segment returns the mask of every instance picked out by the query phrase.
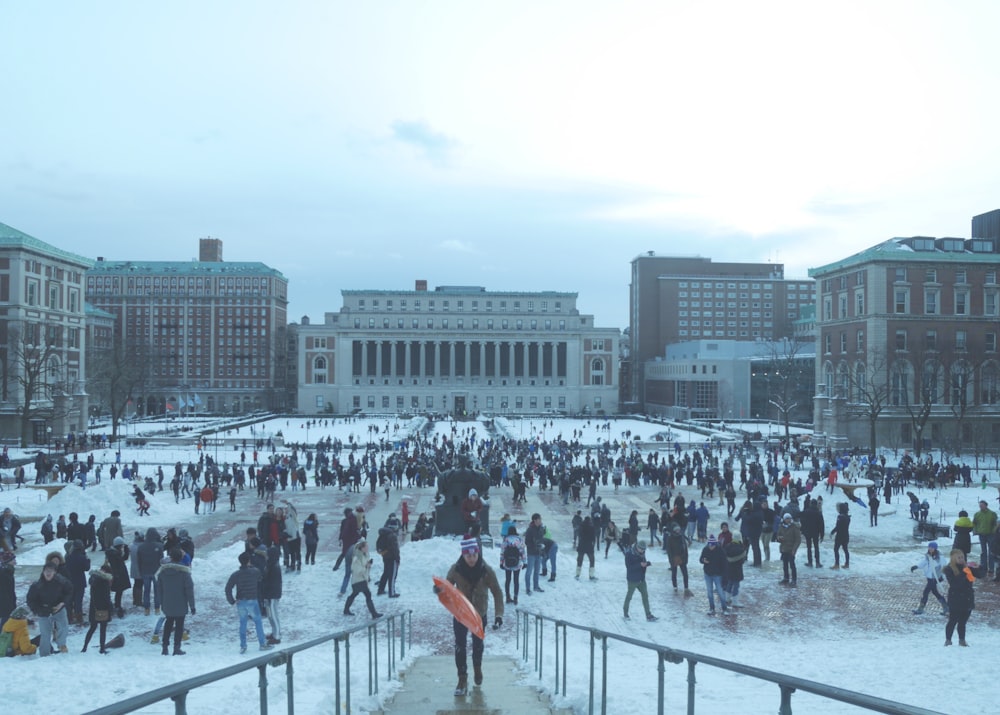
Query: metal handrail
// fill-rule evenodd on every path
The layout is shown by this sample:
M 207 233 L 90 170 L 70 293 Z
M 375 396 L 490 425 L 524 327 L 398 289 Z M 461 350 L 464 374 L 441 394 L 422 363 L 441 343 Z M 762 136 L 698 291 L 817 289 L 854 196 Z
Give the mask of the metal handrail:
M 570 658 L 568 651 L 567 630 L 572 629 L 589 635 L 590 649 L 588 687 L 588 715 L 594 715 L 597 704 L 595 685 L 600 685 L 600 714 L 606 715 L 608 706 L 608 676 L 607 663 L 608 641 L 615 641 L 653 652 L 657 655 L 657 713 L 663 715 L 666 706 L 665 663 L 681 664 L 687 661 L 687 714 L 695 714 L 695 667 L 698 663 L 776 684 L 780 694 L 779 715 L 792 715 L 791 697 L 797 690 L 887 715 L 944 715 L 938 711 L 903 704 L 850 690 L 723 659 L 669 647 L 543 615 L 539 613 L 519 608 L 517 612 L 517 647 L 523 662 L 529 663 L 541 682 L 543 675 L 543 657 L 546 623 L 554 624 L 552 643 L 555 650 L 554 694 L 567 696 L 567 671 Z M 600 673 L 595 673 L 595 651 L 599 646 L 601 651 Z M 635 687 L 631 680 L 628 687 Z
M 294 715 L 294 698 L 293 655 L 334 641 L 334 685 L 335 712 L 351 713 L 351 671 L 350 640 L 352 635 L 363 631 L 367 633 L 368 653 L 368 696 L 376 695 L 379 691 L 379 644 L 378 631 L 380 624 L 385 624 L 385 680 L 394 680 L 397 660 L 396 647 L 398 641 L 398 659 L 405 659 L 407 638 L 412 643 L 412 611 L 405 611 L 399 614 L 385 615 L 367 623 L 292 646 L 285 647 L 234 665 L 171 684 L 89 712 L 87 715 L 124 715 L 169 698 L 175 702 L 175 715 L 186 715 L 186 700 L 188 693 L 200 687 L 211 684 L 256 668 L 259 672 L 259 711 L 261 715 L 267 715 L 267 666 L 277 667 L 284 665 L 287 684 L 287 714 Z M 343 683 L 341 676 L 341 645 L 344 651 Z

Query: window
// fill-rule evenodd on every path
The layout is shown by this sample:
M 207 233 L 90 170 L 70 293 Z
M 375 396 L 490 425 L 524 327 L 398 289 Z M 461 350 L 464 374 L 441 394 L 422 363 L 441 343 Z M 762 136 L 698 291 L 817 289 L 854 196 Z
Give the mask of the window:
M 856 346 L 857 352 L 864 352 L 865 348 L 864 330 L 858 330 L 856 338 Z
M 968 283 L 967 276 L 967 271 L 964 269 L 957 269 L 955 275 L 955 284 L 963 284 Z
M 894 312 L 897 314 L 907 314 L 909 311 L 909 290 L 898 288 L 894 290 Z
M 894 282 L 907 282 L 907 273 L 906 268 L 894 268 Z
M 955 291 L 955 315 L 968 315 L 969 303 L 969 291 L 966 289 L 960 289 Z
M 857 316 L 864 315 L 865 310 L 864 307 L 864 294 L 861 290 L 856 293 L 856 307 L 855 312 Z
M 840 353 L 847 353 L 847 335 L 845 331 L 840 334 Z
M 848 301 L 847 294 L 842 295 L 838 296 L 839 318 L 844 319 L 848 317 L 847 311 Z
M 832 351 L 832 338 L 829 333 L 824 335 L 824 353 L 829 355 Z
M 995 352 L 997 344 L 997 334 L 993 332 L 989 332 L 984 334 L 984 346 L 986 351 L 991 352 Z
M 927 330 L 925 334 L 924 348 L 927 350 L 936 350 L 938 346 L 937 343 L 937 334 L 936 330 Z
M 933 268 L 929 268 L 925 270 L 925 274 L 924 283 L 937 283 L 937 269 Z
M 893 366 L 890 383 L 890 403 L 894 406 L 899 406 L 909 404 L 909 395 L 911 371 L 908 363 L 901 363 Z
M 925 303 L 924 310 L 925 314 L 930 315 L 935 315 L 939 313 L 939 291 L 936 289 L 925 289 L 924 294 Z
M 855 396 L 855 402 L 862 403 L 866 401 L 866 390 L 867 386 L 866 381 L 866 369 L 863 363 L 859 363 L 855 369 L 855 373 L 854 384 L 856 389 Z
M 985 316 L 998 316 L 998 305 L 1000 305 L 1000 300 L 998 300 L 1000 293 L 997 289 L 987 289 L 984 293 L 984 307 L 983 311 Z
M 965 351 L 967 348 L 967 330 L 956 330 L 955 339 L 955 346 L 956 350 L 961 351 Z
M 604 361 L 599 358 L 594 358 L 591 363 L 591 384 L 596 386 L 599 385 L 604 385 L 604 380 L 605 376 L 604 371 Z
M 901 351 L 907 350 L 907 330 L 897 330 L 895 334 L 895 349 Z
M 993 285 L 997 283 L 996 277 L 997 275 L 997 270 L 988 270 L 985 274 L 985 279 L 984 281 L 986 284 Z

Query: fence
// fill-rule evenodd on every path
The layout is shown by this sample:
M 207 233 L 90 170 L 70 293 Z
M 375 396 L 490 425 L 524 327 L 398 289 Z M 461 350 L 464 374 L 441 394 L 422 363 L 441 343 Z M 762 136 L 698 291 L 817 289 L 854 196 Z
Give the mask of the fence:
M 779 715 L 792 715 L 792 694 L 799 691 L 880 713 L 892 715 L 944 715 L 939 712 L 895 702 L 845 689 L 692 652 L 671 648 L 626 636 L 568 622 L 521 609 L 517 609 L 517 647 L 524 662 L 529 663 L 541 682 L 545 663 L 546 623 L 552 623 L 551 646 L 554 650 L 554 694 L 567 696 L 567 670 L 570 657 L 567 634 L 570 629 L 589 635 L 588 714 L 594 715 L 596 706 L 602 715 L 606 715 L 608 707 L 608 642 L 615 641 L 649 651 L 657 658 L 657 714 L 663 715 L 666 707 L 666 664 L 687 664 L 687 714 L 694 715 L 696 700 L 696 666 L 700 664 L 775 684 L 779 690 Z M 734 695 L 734 708 L 739 709 L 739 695 Z M 582 683 L 574 670 L 574 683 Z M 596 663 L 598 649 L 600 653 L 599 672 Z M 619 684 L 632 687 L 632 682 Z M 580 663 L 578 654 L 573 662 Z M 676 702 L 671 709 L 678 710 Z M 600 691 L 599 697 L 595 692 L 598 687 Z
M 287 686 L 287 714 L 294 715 L 294 678 L 293 655 L 333 642 L 335 674 L 334 683 L 334 696 L 337 713 L 351 713 L 351 635 L 363 631 L 367 633 L 368 696 L 376 695 L 379 689 L 380 647 L 385 650 L 385 678 L 392 681 L 395 677 L 398 643 L 398 659 L 405 659 L 407 638 L 412 641 L 412 613 L 408 611 L 400 614 L 388 615 L 366 624 L 277 650 L 237 664 L 162 687 L 92 711 L 87 715 L 123 715 L 167 699 L 173 699 L 175 715 L 186 715 L 186 696 L 193 690 L 240 674 L 256 668 L 259 672 L 259 715 L 268 715 L 268 691 L 267 668 L 284 666 Z M 381 625 L 385 625 L 385 640 L 380 646 L 378 631 Z

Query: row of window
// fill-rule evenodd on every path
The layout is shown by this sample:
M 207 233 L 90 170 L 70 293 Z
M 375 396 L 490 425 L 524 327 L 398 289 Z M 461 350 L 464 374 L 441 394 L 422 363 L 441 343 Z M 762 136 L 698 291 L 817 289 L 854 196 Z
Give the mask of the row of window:
M 525 321 L 521 319 L 512 320 L 506 319 L 500 319 L 500 330 L 525 330 Z M 425 323 L 426 329 L 449 329 L 451 324 L 448 318 L 444 318 L 437 321 L 433 318 L 426 318 Z M 531 318 L 528 322 L 528 330 L 539 330 L 539 321 Z M 553 320 L 545 319 L 542 323 L 542 329 L 548 331 L 553 330 Z M 460 318 L 455 320 L 454 328 L 458 330 L 465 329 L 465 320 Z M 485 330 L 495 330 L 495 324 L 494 319 L 485 319 Z M 381 322 L 381 329 L 391 329 L 391 318 L 383 318 Z M 414 317 L 410 322 L 410 329 L 420 329 L 420 319 Z M 480 330 L 480 322 L 479 318 L 472 318 L 471 323 L 471 330 Z M 398 318 L 395 325 L 395 329 L 406 329 L 404 318 Z M 559 320 L 556 325 L 558 330 L 564 331 L 568 328 L 565 320 Z M 367 328 L 373 329 L 377 327 L 377 322 L 375 318 L 368 318 Z M 354 318 L 354 329 L 362 329 L 362 318 Z M 581 317 L 581 325 L 585 324 L 586 319 Z
M 893 406 L 932 404 L 942 404 L 946 400 L 952 406 L 989 405 L 1000 404 L 1000 365 L 995 361 L 989 361 L 977 369 L 967 361 L 956 361 L 949 368 L 936 360 L 924 361 L 918 377 L 912 364 L 903 360 L 894 362 L 888 372 L 888 403 Z M 832 363 L 826 362 L 823 369 L 825 382 L 833 396 L 852 400 L 862 404 L 870 403 L 875 392 L 869 392 L 869 384 L 866 366 L 862 362 L 852 366 L 842 362 L 835 370 Z
M 762 337 L 771 338 L 771 331 L 749 330 L 717 330 L 704 330 L 683 328 L 678 330 L 679 336 L 684 337 L 719 337 L 717 338 L 728 337 L 733 338 L 738 336 L 741 338 L 751 337 L 756 338 Z
M 412 306 L 408 305 L 408 299 L 399 299 L 398 304 L 394 304 L 394 299 L 384 299 L 384 303 L 377 298 L 372 298 L 369 306 L 374 310 L 393 310 L 397 308 L 401 310 L 406 310 L 411 307 L 414 311 L 423 309 L 422 299 L 412 299 Z M 464 311 L 466 307 L 466 299 L 456 299 L 454 307 L 456 311 Z M 426 299 L 426 309 L 433 311 L 438 306 L 437 299 Z M 468 300 L 470 311 L 476 311 L 480 310 L 480 300 Z M 441 299 L 440 304 L 440 309 L 447 311 L 452 307 L 450 299 Z M 530 300 L 523 301 L 528 312 L 535 312 L 535 300 Z M 494 300 L 485 300 L 483 303 L 485 311 L 492 311 L 494 306 Z M 499 311 L 506 311 L 508 307 L 508 300 L 498 300 Z M 549 301 L 539 301 L 541 312 L 549 312 Z M 511 301 L 514 311 L 521 311 L 522 301 L 518 300 Z M 358 309 L 363 310 L 367 307 L 366 299 L 360 298 L 357 303 Z M 554 312 L 561 312 L 562 308 L 561 301 L 554 301 Z
M 361 409 L 363 400 L 367 409 L 378 409 L 379 403 L 382 410 L 392 409 L 393 400 L 397 411 L 408 409 L 416 410 L 425 409 L 431 410 L 436 409 L 435 397 L 431 395 L 413 395 L 409 396 L 397 395 L 393 398 L 388 395 L 382 395 L 380 400 L 374 395 L 364 396 L 356 395 L 352 397 L 353 409 Z M 523 396 L 515 396 L 513 403 L 513 410 L 524 410 L 526 403 L 529 410 L 546 409 L 554 409 L 553 397 L 543 396 L 540 402 L 538 396 L 529 396 L 526 401 Z M 498 398 L 489 395 L 484 398 L 485 404 L 484 409 L 488 411 L 510 409 L 512 405 L 509 397 L 502 396 Z M 566 396 L 559 396 L 555 402 L 558 409 L 566 409 Z M 454 400 L 450 406 L 445 396 L 440 403 L 443 410 L 454 408 Z M 323 396 L 316 396 L 316 408 L 323 409 L 325 400 Z M 594 407 L 599 410 L 602 405 L 601 397 L 594 397 Z M 466 404 L 466 409 L 474 406 Z M 478 403 L 474 407 L 478 409 Z
M 853 286 L 865 286 L 865 270 L 860 270 L 850 274 L 844 274 L 834 278 L 822 280 L 822 293 L 830 293 L 836 290 L 846 290 L 849 286 L 849 278 L 854 277 Z M 911 271 L 923 270 L 923 282 L 927 284 L 939 284 L 939 269 L 934 267 L 919 269 L 912 269 L 905 267 L 896 267 L 891 270 L 892 283 L 910 283 Z M 967 269 L 959 268 L 954 271 L 954 284 L 958 285 L 969 284 L 969 274 Z M 984 281 L 985 285 L 997 285 L 997 271 L 992 269 L 985 272 Z
M 925 350 L 934 351 L 952 349 L 956 351 L 965 351 L 969 349 L 968 330 L 954 330 L 954 343 L 950 345 L 943 344 L 936 329 L 927 329 L 924 333 L 922 343 L 919 347 Z M 911 349 L 908 330 L 900 329 L 895 332 L 893 347 L 898 351 L 907 351 Z M 983 334 L 983 349 L 987 352 L 997 352 L 997 332 L 988 332 Z M 864 330 L 858 330 L 855 335 L 855 350 L 860 353 L 865 351 L 865 335 Z M 839 337 L 840 353 L 848 353 L 848 336 L 847 332 L 840 332 Z M 828 333 L 824 335 L 824 354 L 831 354 L 833 335 Z
M 746 328 L 750 327 L 749 321 L 745 320 L 736 321 L 732 320 L 727 321 L 723 320 L 715 320 L 714 327 L 728 327 L 732 328 L 739 327 Z M 689 326 L 698 327 L 713 327 L 713 322 L 710 320 L 690 320 L 678 320 L 678 324 L 683 327 Z M 768 320 L 761 322 L 759 314 L 753 314 L 755 326 L 762 324 L 765 327 L 773 327 L 772 321 Z M 766 313 L 765 317 L 770 319 L 770 313 Z

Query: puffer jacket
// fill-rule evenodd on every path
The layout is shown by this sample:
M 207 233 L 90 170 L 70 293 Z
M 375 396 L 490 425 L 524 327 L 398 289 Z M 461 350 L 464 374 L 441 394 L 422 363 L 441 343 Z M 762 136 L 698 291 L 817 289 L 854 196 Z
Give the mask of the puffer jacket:
M 156 575 L 156 581 L 161 590 L 161 600 L 162 612 L 165 616 L 176 617 L 186 616 L 189 610 L 194 611 L 195 607 L 194 588 L 190 567 L 177 562 L 169 562 L 162 565 Z
M 61 603 L 66 606 L 72 597 L 73 593 L 73 586 L 68 579 L 56 573 L 51 580 L 46 580 L 43 575 L 29 587 L 26 602 L 31 611 L 41 618 L 52 615 L 54 607 Z
M 140 577 L 144 579 L 153 578 L 160 567 L 164 551 L 164 547 L 158 532 L 155 528 L 151 527 L 147 530 L 144 540 L 137 548 L 137 564 Z

